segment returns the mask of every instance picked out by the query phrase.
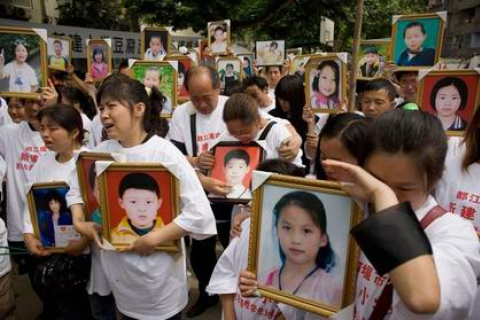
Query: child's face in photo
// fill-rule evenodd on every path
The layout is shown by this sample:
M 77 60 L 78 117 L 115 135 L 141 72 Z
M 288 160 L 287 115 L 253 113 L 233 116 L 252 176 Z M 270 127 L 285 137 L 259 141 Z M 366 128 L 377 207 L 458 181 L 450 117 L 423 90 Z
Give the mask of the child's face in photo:
M 416 26 L 406 29 L 405 34 L 405 43 L 407 47 L 411 53 L 415 53 L 419 52 L 422 48 L 422 45 L 427 36 L 422 33 L 421 27 L 417 26 Z
M 185 75 L 184 73 L 179 73 L 178 76 L 178 86 L 180 87 L 184 85 Z
M 366 64 L 371 65 L 378 61 L 378 54 L 372 53 L 367 53 L 365 56 L 365 60 Z
M 54 46 L 54 51 L 56 56 L 60 56 L 62 52 L 62 45 L 59 43 L 55 43 Z
M 60 211 L 60 202 L 54 199 L 51 199 L 48 203 L 49 209 L 54 213 L 59 213 Z
M 224 31 L 219 29 L 214 32 L 214 37 L 216 42 L 223 42 L 225 39 Z
M 225 165 L 225 178 L 227 183 L 233 186 L 236 185 L 241 185 L 245 176 L 249 172 L 249 167 L 246 163 L 244 159 L 232 158 Z
M 156 55 L 160 53 L 160 52 L 163 47 L 161 41 L 162 40 L 158 37 L 153 37 L 150 39 L 149 46 L 150 48 L 153 53 L 154 54 Z
M 285 255 L 288 262 L 298 265 L 314 264 L 318 253 L 319 249 L 327 245 L 327 237 L 315 224 L 312 219 L 310 213 L 295 205 L 289 205 L 281 211 L 279 220 L 277 226 L 277 230 L 281 248 Z
M 439 115 L 447 117 L 450 116 L 454 116 L 457 112 L 459 108 L 462 101 L 458 90 L 455 86 L 451 85 L 446 87 L 441 88 L 437 93 L 435 100 L 435 106 L 437 111 Z
M 153 88 L 151 87 L 156 87 L 158 88 L 160 84 L 160 80 L 159 78 L 160 76 L 158 71 L 152 70 L 147 70 L 145 76 L 143 83 L 146 87 Z
M 336 78 L 334 70 L 331 67 L 327 66 L 320 71 L 319 76 L 318 87 L 318 91 L 326 97 L 329 97 L 335 93 L 336 89 Z
M 250 65 L 249 61 L 247 59 L 243 59 L 242 62 L 243 69 L 244 68 L 248 68 Z
M 95 53 L 94 59 L 96 63 L 101 63 L 103 59 L 103 54 L 101 53 L 97 53 L 96 55 Z
M 232 75 L 234 71 L 233 67 L 229 66 L 227 67 L 226 68 L 226 74 L 231 75 Z
M 125 191 L 122 198 L 119 201 L 120 206 L 124 209 L 133 226 L 142 229 L 148 228 L 152 226 L 162 202 L 162 200 L 157 198 L 157 194 L 153 191 L 142 189 L 138 189 L 130 188 Z
M 17 62 L 21 62 L 21 63 L 25 62 L 28 56 L 28 52 L 25 46 L 21 44 L 20 44 L 16 46 L 15 50 L 15 54 Z

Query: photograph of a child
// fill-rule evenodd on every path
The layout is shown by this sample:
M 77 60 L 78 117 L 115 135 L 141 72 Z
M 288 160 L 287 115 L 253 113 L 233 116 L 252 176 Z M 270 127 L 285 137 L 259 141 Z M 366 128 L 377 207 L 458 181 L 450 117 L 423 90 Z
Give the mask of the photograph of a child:
M 87 45 L 88 62 L 88 69 L 93 80 L 96 81 L 101 81 L 111 73 L 111 49 L 107 41 L 100 39 L 95 40 L 90 40 Z
M 173 109 L 177 104 L 177 81 L 178 79 L 177 72 L 170 62 L 148 62 L 136 61 L 131 68 L 133 78 L 138 80 L 144 84 L 148 88 L 157 87 L 162 93 L 166 99 L 163 106 L 162 115 L 167 116 L 171 115 Z
M 257 278 L 260 287 L 265 287 L 277 290 L 282 293 L 310 300 L 315 303 L 323 305 L 335 310 L 341 309 L 344 288 L 349 262 L 349 228 L 352 215 L 352 202 L 349 197 L 332 193 L 316 192 L 274 185 L 266 183 L 262 186 L 263 192 L 260 211 L 256 217 L 260 226 L 257 232 L 258 237 Z
M 42 38 L 30 29 L 25 29 L 25 31 L 6 32 L 6 28 L 0 28 L 0 90 L 3 94 L 12 93 L 24 93 L 29 94 L 38 92 L 40 88 L 46 85 L 46 43 Z
M 217 70 L 219 74 L 221 83 L 221 89 L 227 87 L 236 81 L 242 80 L 242 61 L 238 58 L 225 58 L 217 60 Z
M 107 194 L 106 198 L 101 198 L 107 202 L 107 206 L 102 206 L 102 209 L 108 206 L 108 212 L 102 212 L 103 215 L 108 215 L 108 239 L 114 247 L 124 247 L 131 244 L 140 237 L 156 229 L 162 228 L 173 220 L 172 187 L 172 175 L 167 171 L 112 171 L 108 170 L 102 174 L 106 174 L 100 186 L 103 190 L 102 194 Z
M 32 189 L 35 208 L 32 214 L 36 215 L 35 219 L 32 219 L 32 223 L 37 222 L 38 226 L 39 238 L 44 248 L 62 248 L 67 247 L 70 241 L 75 241 L 80 239 L 80 235 L 74 230 L 73 226 L 72 215 L 66 204 L 65 196 L 69 189 L 69 186 L 49 187 L 34 187 Z
M 214 155 L 216 160 L 214 165 L 210 172 L 209 176 L 226 183 L 232 187 L 230 193 L 225 196 L 220 196 L 213 194 L 209 194 L 209 198 L 220 198 L 234 200 L 248 200 L 252 199 L 251 186 L 252 173 L 263 159 L 263 150 L 260 146 L 251 144 L 247 146 L 234 143 L 219 143 L 214 150 Z
M 341 66 L 342 62 L 336 58 L 332 58 L 330 59 L 319 59 L 314 62 L 309 63 L 307 68 L 306 87 L 307 99 L 310 103 L 310 107 L 314 110 L 339 110 L 343 96 L 342 80 L 343 74 Z
M 389 41 L 384 41 L 365 40 L 361 42 L 359 52 L 358 71 L 357 73 L 359 78 L 375 78 L 381 76 L 386 63 L 387 63 L 388 59 Z
M 474 71 L 463 71 L 460 73 L 453 71 L 442 71 L 432 72 L 425 76 L 421 81 L 419 91 L 421 92 L 419 102 L 423 110 L 437 116 L 442 123 L 443 127 L 446 131 L 464 131 L 472 117 L 478 101 L 480 76 Z
M 168 30 L 161 28 L 146 28 L 141 32 L 142 49 L 141 49 L 144 54 L 143 60 L 152 61 L 162 61 L 165 56 L 169 53 L 169 48 L 171 40 Z
M 444 26 L 442 18 L 435 14 L 427 17 L 403 16 L 395 23 L 393 30 L 392 39 L 394 40 L 393 49 L 393 59 L 398 66 L 412 67 L 433 66 L 438 61 L 440 52 L 442 47 L 443 27 Z
M 226 54 L 227 49 L 230 45 L 230 20 L 222 20 L 224 21 L 208 22 L 208 46 L 210 50 L 210 54 Z
M 254 59 L 253 54 L 244 54 L 240 55 L 237 55 L 237 57 L 241 59 L 242 65 L 243 75 L 246 77 L 250 77 L 254 75 L 253 62 Z
M 186 89 L 185 84 L 185 76 L 187 71 L 194 66 L 194 62 L 188 56 L 180 55 L 172 55 L 170 56 L 166 56 L 164 60 L 167 61 L 176 61 L 178 64 L 177 90 L 178 102 L 184 102 L 189 100 L 189 95 Z
M 71 54 L 71 40 L 66 38 L 54 37 L 49 37 L 47 43 L 47 64 L 48 68 L 63 71 L 67 71 L 67 68 L 70 62 Z
M 208 45 L 209 41 L 207 40 L 199 40 L 199 58 L 200 64 L 207 65 L 215 66 L 215 56 L 211 54 L 211 51 Z
M 256 41 L 256 48 L 257 66 L 282 65 L 285 59 L 285 40 L 270 40 L 268 41 Z

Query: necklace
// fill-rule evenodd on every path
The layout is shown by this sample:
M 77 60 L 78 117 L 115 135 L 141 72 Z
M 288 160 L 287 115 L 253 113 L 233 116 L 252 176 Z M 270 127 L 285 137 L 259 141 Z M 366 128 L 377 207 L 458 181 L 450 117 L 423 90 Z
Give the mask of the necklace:
M 292 293 L 294 296 L 306 280 L 320 268 L 317 266 L 315 266 L 303 279 Z M 279 289 L 282 290 L 281 278 L 281 274 L 283 270 L 284 266 L 283 265 L 280 269 L 278 276 L 279 280 Z

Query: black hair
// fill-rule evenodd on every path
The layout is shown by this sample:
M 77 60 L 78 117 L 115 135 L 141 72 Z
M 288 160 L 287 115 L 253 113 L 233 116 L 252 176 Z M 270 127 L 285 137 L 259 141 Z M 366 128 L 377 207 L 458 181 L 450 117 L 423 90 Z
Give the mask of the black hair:
M 255 122 L 259 117 L 258 108 L 256 102 L 253 97 L 247 94 L 243 93 L 234 94 L 226 101 L 223 112 L 223 121 L 226 123 L 235 120 L 239 120 L 246 124 L 251 124 Z
M 265 72 L 268 73 L 271 67 L 272 68 L 278 68 L 280 73 L 282 73 L 283 69 L 283 66 L 281 65 L 268 65 L 270 66 L 265 66 Z
M 414 157 L 418 172 L 427 176 L 426 192 L 430 192 L 442 175 L 444 168 L 447 149 L 447 141 L 445 133 L 440 120 L 435 116 L 422 111 L 413 111 L 401 109 L 395 109 L 385 112 L 371 124 L 368 135 L 367 140 L 363 146 L 364 148 L 363 159 L 359 162 L 363 167 L 371 156 L 378 153 L 395 154 L 402 153 Z
M 102 56 L 102 60 L 104 63 L 105 57 L 105 55 L 103 49 L 99 47 L 94 47 L 93 49 L 92 56 L 92 60 L 95 61 L 95 55 L 101 54 Z
M 183 63 L 184 62 L 178 61 L 178 74 L 184 74 L 185 76 L 185 67 Z
M 466 130 L 464 141 L 466 146 L 466 150 L 465 155 L 462 161 L 462 166 L 463 170 L 467 170 L 470 165 L 480 160 L 480 106 L 477 106 L 476 110 L 471 121 Z
M 468 98 L 468 87 L 462 79 L 454 77 L 445 77 L 435 83 L 434 87 L 432 88 L 432 92 L 430 98 L 430 104 L 435 111 L 436 109 L 436 97 L 439 90 L 445 87 L 452 86 L 456 88 L 459 93 L 461 101 L 460 105 L 458 110 L 465 110 Z
M 289 206 L 296 206 L 308 212 L 313 222 L 327 238 L 327 243 L 324 247 L 320 247 L 315 260 L 317 266 L 329 273 L 335 265 L 335 255 L 328 237 L 327 228 L 327 220 L 324 206 L 321 200 L 312 193 L 303 191 L 295 191 L 286 194 L 276 203 L 273 210 L 274 220 L 274 225 L 278 230 L 278 225 L 283 209 Z M 286 257 L 279 242 L 279 250 L 282 263 L 284 265 Z
M 228 69 L 226 68 L 231 67 L 233 70 L 234 68 L 234 67 L 232 63 L 227 63 L 225 69 Z
M 65 97 L 72 105 L 72 106 L 76 103 L 78 103 L 81 110 L 89 119 L 93 119 L 97 113 L 97 109 L 93 100 L 90 96 L 84 93 L 76 87 L 68 86 L 62 86 L 59 91 L 62 98 Z
M 50 211 L 49 203 L 53 200 L 59 203 L 60 203 L 60 212 L 64 212 L 69 210 L 68 209 L 66 202 L 65 197 L 62 197 L 56 189 L 52 189 L 47 192 L 47 193 L 45 197 L 45 204 L 48 211 Z
M 92 190 L 94 190 L 95 186 L 96 176 L 96 169 L 95 162 L 93 161 L 89 169 L 88 177 L 88 181 Z
M 219 25 L 214 29 L 214 33 L 219 30 L 223 31 L 221 32 L 226 32 L 226 30 L 223 25 Z
M 224 95 L 226 96 L 230 96 L 236 93 L 242 93 L 243 89 L 242 82 L 238 81 L 240 80 L 235 80 L 226 84 L 224 90 Z
M 320 148 L 322 139 L 329 139 L 338 138 L 345 149 L 355 158 L 360 162 L 363 157 L 364 146 L 368 131 L 369 120 L 355 113 L 341 113 L 339 114 L 329 116 L 326 123 L 319 136 L 317 150 L 315 170 L 317 179 L 326 180 L 327 178 L 321 163 L 321 155 Z
M 418 21 L 413 21 L 415 22 L 412 22 L 407 25 L 406 26 L 404 30 L 403 36 L 405 39 L 407 29 L 408 29 L 415 27 L 420 27 L 421 31 L 424 34 L 422 35 L 426 35 L 426 31 L 423 23 Z
M 146 173 L 142 172 L 134 172 L 128 174 L 124 176 L 120 182 L 118 190 L 118 194 L 121 199 L 127 189 L 138 189 L 151 191 L 156 193 L 157 197 L 161 199 L 161 194 L 160 189 L 156 181 L 153 177 Z
M 124 69 L 129 68 L 129 64 L 128 59 L 122 59 L 118 66 L 117 71 L 119 72 Z
M 72 106 L 63 104 L 56 104 L 54 105 L 40 110 L 37 116 L 38 121 L 40 121 L 44 118 L 48 118 L 70 133 L 77 129 L 78 133 L 76 140 L 79 145 L 83 145 L 85 137 L 84 136 L 85 131 L 83 127 L 83 122 L 79 111 Z
M 395 76 L 397 80 L 398 81 L 400 82 L 402 78 L 406 75 L 413 75 L 418 76 L 418 71 L 413 70 L 409 70 L 407 71 L 398 71 L 394 73 Z
M 235 159 L 245 160 L 244 161 L 248 167 L 249 163 L 250 165 L 250 155 L 245 150 L 241 149 L 233 149 L 226 153 L 226 154 L 224 157 L 224 166 L 226 166 L 230 160 Z
M 286 175 L 298 177 L 305 177 L 305 170 L 302 168 L 288 161 L 281 159 L 270 159 L 262 162 L 257 166 L 256 170 L 260 171 L 269 172 Z
M 63 48 L 63 45 L 61 41 L 62 40 L 55 39 L 53 42 L 54 46 L 56 44 L 60 44 Z
M 364 53 L 365 54 L 377 54 L 378 56 L 378 48 L 375 46 L 369 46 L 365 48 Z
M 278 48 L 278 43 L 275 41 L 271 41 L 270 46 L 270 47 L 274 46 L 277 50 Z
M 150 95 L 148 95 L 144 85 L 140 82 L 125 75 L 120 73 L 114 73 L 105 79 L 98 90 L 96 97 L 98 106 L 102 104 L 102 101 L 109 100 L 124 103 L 131 111 L 134 105 L 138 103 L 144 103 L 146 107 L 143 119 L 143 129 L 149 134 L 156 134 L 164 138 L 168 130 L 168 124 L 166 119 L 160 117 L 166 98 L 156 87 L 152 87 Z
M 387 92 L 389 100 L 391 103 L 395 99 L 397 94 L 396 90 L 394 86 L 389 80 L 382 78 L 379 78 L 368 81 L 363 88 L 362 93 L 367 92 L 377 91 L 384 90 Z
M 262 91 L 268 88 L 268 84 L 267 80 L 263 77 L 255 75 L 254 75 L 243 80 L 242 84 L 243 88 L 243 91 L 252 86 L 256 86 Z
M 207 65 L 199 65 L 201 66 L 196 66 L 192 68 L 188 69 L 185 75 L 184 85 L 186 90 L 189 91 L 189 86 L 188 88 L 190 78 L 195 75 L 198 74 L 202 73 L 206 73 L 210 76 L 211 84 L 213 89 L 219 89 L 221 84 L 219 75 L 216 69 L 211 66 Z
M 340 81 L 340 73 L 338 64 L 335 61 L 331 60 L 327 60 L 320 63 L 317 69 L 318 73 L 314 78 L 312 82 L 312 90 L 318 92 L 318 87 L 320 74 L 323 69 L 328 66 L 329 67 L 334 71 L 335 77 L 335 89 L 336 87 L 334 94 L 338 94 L 339 87 Z
M 16 103 L 21 103 L 22 105 L 26 105 L 25 104 L 27 100 L 26 98 L 10 97 L 4 97 L 5 101 L 6 101 L 7 105 L 11 105 L 10 104 L 13 98 L 14 100 L 15 98 Z

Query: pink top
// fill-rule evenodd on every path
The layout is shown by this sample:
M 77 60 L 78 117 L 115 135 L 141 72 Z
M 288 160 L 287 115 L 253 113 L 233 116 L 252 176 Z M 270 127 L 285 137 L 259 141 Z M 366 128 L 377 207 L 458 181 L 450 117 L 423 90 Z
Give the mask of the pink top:
M 338 109 L 339 107 L 340 102 L 337 96 L 327 97 L 323 95 L 323 94 L 319 92 L 315 92 L 311 99 L 311 105 L 312 109 Z
M 91 68 L 91 74 L 92 78 L 96 79 L 100 79 L 105 78 L 108 74 L 108 67 L 106 63 L 104 62 L 100 62 L 102 63 L 92 63 Z

